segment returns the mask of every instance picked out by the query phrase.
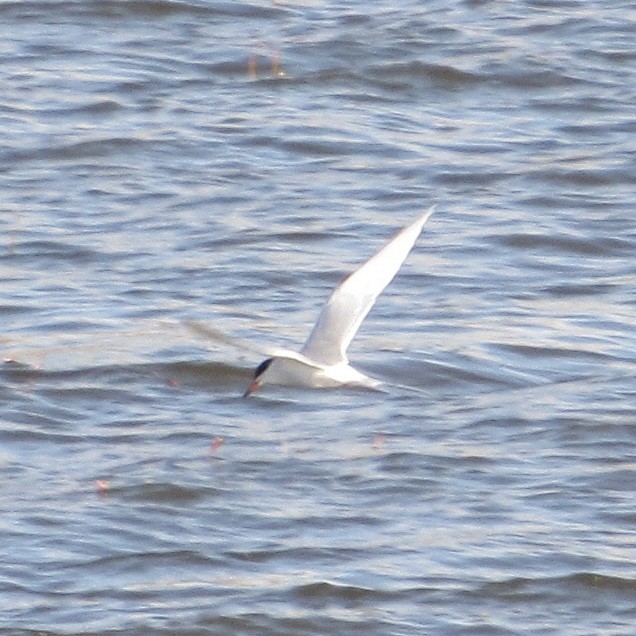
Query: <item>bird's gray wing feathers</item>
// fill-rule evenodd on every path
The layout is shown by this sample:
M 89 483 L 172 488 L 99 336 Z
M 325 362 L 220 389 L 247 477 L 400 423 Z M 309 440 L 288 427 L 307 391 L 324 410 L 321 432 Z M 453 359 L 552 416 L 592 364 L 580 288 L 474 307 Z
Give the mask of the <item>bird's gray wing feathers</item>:
M 434 205 L 417 219 L 397 233 L 385 246 L 349 276 L 334 290 L 300 353 L 304 356 L 321 364 L 329 365 L 347 362 L 346 351 L 362 322 L 374 304 L 379 295 L 396 275 L 422 230 L 423 226 L 434 210 Z

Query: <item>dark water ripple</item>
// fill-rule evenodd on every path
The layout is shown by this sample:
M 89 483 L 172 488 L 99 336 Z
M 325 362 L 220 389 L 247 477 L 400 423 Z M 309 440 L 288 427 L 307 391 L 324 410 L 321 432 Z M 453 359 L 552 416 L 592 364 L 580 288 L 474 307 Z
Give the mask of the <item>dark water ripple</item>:
M 1 3 L 0 192 L 0 486 L 0 634 L 189 634 L 596 634 L 631 635 L 636 618 L 634 358 L 636 224 L 634 220 L 636 7 L 633 2 L 440 2 L 366 3 L 166 1 L 26 1 Z M 245 338 L 301 343 L 330 289 L 396 228 L 435 201 L 439 207 L 401 274 L 375 307 L 350 351 L 355 363 L 390 382 L 385 392 L 271 390 L 244 401 L 240 399 L 256 357 L 198 338 L 185 324 L 197 319 Z

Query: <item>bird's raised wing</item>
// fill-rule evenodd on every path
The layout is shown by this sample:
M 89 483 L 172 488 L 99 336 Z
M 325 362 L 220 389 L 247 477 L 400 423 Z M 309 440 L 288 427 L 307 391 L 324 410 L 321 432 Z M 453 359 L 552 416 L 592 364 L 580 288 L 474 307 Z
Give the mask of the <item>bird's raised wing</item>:
M 378 252 L 358 269 L 350 275 L 334 290 L 301 351 L 302 355 L 321 364 L 330 365 L 347 361 L 346 350 L 379 295 L 396 275 L 422 230 L 423 226 L 434 210 L 434 205 L 417 219 L 400 231 Z

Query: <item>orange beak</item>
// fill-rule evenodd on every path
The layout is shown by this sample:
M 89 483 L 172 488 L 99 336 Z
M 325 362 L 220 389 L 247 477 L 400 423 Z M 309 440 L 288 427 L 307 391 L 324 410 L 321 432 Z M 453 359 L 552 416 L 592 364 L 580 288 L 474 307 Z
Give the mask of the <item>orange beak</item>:
M 253 379 L 243 395 L 243 397 L 248 397 L 260 387 L 262 383 L 259 379 Z

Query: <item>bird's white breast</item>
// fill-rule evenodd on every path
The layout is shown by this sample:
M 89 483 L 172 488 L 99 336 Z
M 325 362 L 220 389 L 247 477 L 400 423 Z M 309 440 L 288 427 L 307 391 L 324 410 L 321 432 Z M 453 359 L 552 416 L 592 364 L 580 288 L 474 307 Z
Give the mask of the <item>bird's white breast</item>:
M 309 365 L 291 358 L 277 357 L 272 362 L 266 373 L 266 382 L 286 386 L 318 388 L 328 388 L 343 385 L 353 385 L 369 387 L 379 386 L 380 382 L 361 373 L 345 363 L 328 366 Z

